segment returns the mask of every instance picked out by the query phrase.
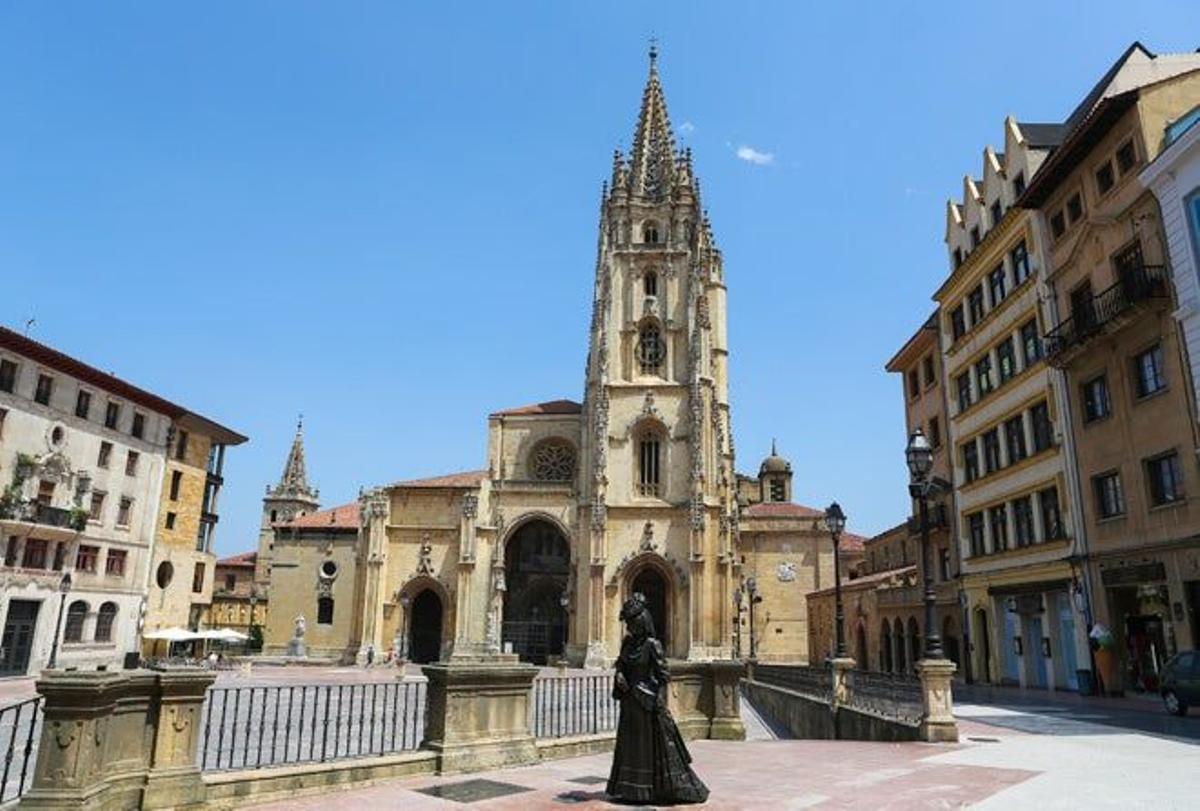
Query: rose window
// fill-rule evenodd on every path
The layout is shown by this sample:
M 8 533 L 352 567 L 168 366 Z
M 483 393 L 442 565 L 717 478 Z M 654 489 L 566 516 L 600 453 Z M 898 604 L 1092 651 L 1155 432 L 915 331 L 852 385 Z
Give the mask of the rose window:
M 574 448 L 568 443 L 561 441 L 548 441 L 537 446 L 534 450 L 531 457 L 531 468 L 534 479 L 546 481 L 568 481 L 574 478 L 576 460 Z

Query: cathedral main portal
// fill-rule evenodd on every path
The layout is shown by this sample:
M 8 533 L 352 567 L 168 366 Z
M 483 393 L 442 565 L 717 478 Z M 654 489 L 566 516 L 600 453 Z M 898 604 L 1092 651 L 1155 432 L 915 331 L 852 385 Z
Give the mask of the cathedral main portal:
M 501 641 L 510 644 L 521 660 L 544 665 L 550 657 L 560 655 L 564 647 L 566 628 L 566 609 L 562 603 L 568 584 L 570 556 L 567 540 L 555 525 L 546 520 L 534 519 L 520 526 L 508 541 L 505 550 L 506 590 Z

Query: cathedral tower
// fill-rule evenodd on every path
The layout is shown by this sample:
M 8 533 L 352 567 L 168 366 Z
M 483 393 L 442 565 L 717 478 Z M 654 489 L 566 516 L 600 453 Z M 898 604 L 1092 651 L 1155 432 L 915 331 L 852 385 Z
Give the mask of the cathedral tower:
M 298 422 L 295 436 L 279 483 L 273 487 L 267 486 L 263 504 L 258 551 L 255 570 L 255 581 L 261 590 L 269 584 L 275 529 L 275 525 L 315 511 L 319 508 L 319 491 L 311 487 L 307 481 L 302 417 Z
M 657 51 L 653 48 L 631 151 L 614 155 L 611 180 L 603 189 L 586 380 L 580 476 L 580 526 L 587 528 L 578 571 L 581 583 L 587 581 L 588 663 L 595 664 L 605 655 L 600 640 L 620 640 L 615 608 L 633 591 L 645 592 L 670 655 L 698 659 L 728 655 L 732 625 L 729 608 L 736 583 L 734 470 L 727 381 L 726 297 L 721 256 L 703 208 L 689 150 L 677 151 L 658 70 Z

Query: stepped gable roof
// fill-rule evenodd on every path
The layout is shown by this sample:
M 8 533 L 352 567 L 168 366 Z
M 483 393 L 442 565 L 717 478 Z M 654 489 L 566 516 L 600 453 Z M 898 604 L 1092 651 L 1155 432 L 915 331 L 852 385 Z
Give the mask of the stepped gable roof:
M 488 477 L 488 470 L 476 470 L 434 477 L 396 482 L 388 486 L 394 488 L 418 488 L 437 489 L 441 488 L 456 489 L 473 489 L 479 486 L 482 481 Z
M 216 566 L 221 567 L 254 567 L 257 559 L 257 551 L 248 551 L 220 559 L 216 562 Z
M 247 441 L 247 437 L 210 420 L 168 400 L 46 345 L 4 327 L 0 326 L 0 346 L 31 359 L 42 365 L 71 376 L 182 423 L 188 423 L 197 430 L 205 433 L 222 444 L 237 445 Z
M 567 399 L 555 400 L 516 407 L 493 412 L 490 416 L 526 416 L 549 415 L 572 415 L 582 413 L 582 403 Z
M 296 518 L 289 522 L 278 524 L 282 528 L 306 530 L 318 530 L 325 529 L 345 530 L 352 529 L 356 531 L 360 524 L 360 509 L 357 501 L 351 503 L 307 514 Z

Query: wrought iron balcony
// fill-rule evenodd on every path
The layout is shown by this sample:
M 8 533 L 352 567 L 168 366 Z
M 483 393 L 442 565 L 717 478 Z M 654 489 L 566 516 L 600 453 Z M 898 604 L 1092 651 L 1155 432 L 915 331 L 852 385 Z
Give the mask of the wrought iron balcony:
M 1166 268 L 1160 265 L 1142 265 L 1124 272 L 1116 283 L 1092 297 L 1090 301 L 1044 336 L 1046 356 L 1053 365 L 1061 367 L 1094 337 L 1116 330 L 1126 322 L 1140 304 L 1169 296 Z

